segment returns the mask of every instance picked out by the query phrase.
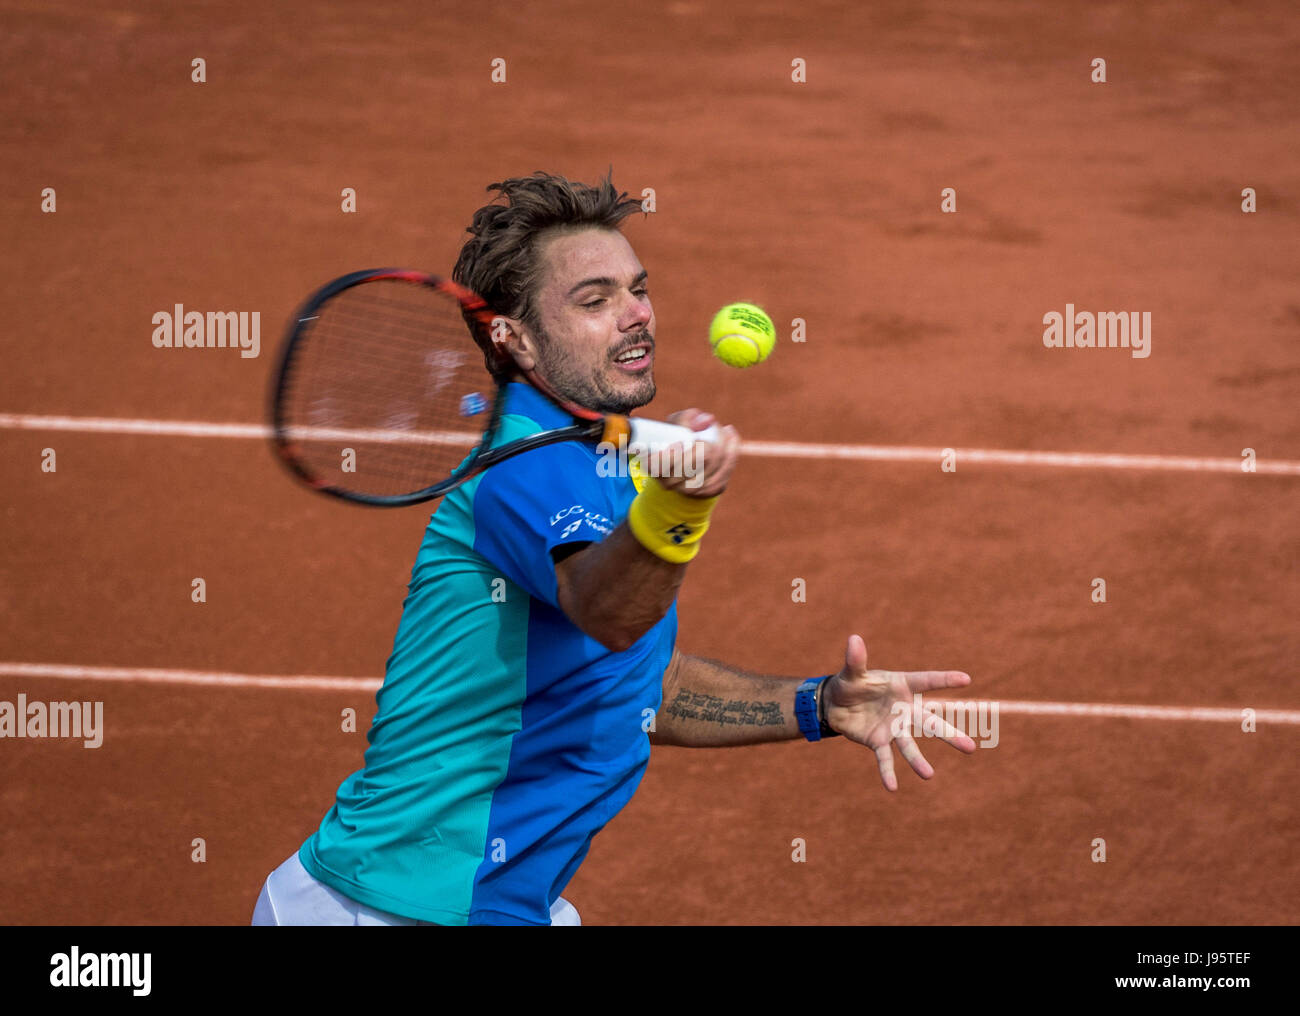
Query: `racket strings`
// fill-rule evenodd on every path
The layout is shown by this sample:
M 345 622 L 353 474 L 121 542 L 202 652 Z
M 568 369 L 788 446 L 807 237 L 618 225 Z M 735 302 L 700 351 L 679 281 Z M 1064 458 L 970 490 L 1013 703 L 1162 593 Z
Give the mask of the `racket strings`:
M 305 322 L 291 369 L 286 376 L 281 425 L 300 465 L 320 484 L 374 496 L 398 496 L 423 490 L 451 476 L 481 439 L 497 392 L 454 298 L 428 286 L 395 280 L 377 280 L 350 287 L 326 301 Z

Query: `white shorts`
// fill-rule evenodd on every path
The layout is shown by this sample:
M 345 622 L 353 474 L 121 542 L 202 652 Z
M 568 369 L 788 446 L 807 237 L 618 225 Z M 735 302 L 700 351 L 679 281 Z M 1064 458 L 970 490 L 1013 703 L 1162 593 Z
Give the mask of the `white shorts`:
M 251 924 L 257 926 L 427 926 L 432 923 L 401 916 L 375 909 L 352 899 L 321 883 L 306 870 L 296 851 L 267 878 L 256 903 Z M 551 926 L 581 926 L 580 916 L 572 904 L 560 897 L 550 908 Z

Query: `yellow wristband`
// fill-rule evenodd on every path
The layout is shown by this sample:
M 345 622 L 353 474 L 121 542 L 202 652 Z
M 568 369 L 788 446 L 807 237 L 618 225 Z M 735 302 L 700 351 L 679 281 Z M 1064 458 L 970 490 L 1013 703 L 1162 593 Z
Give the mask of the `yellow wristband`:
M 664 560 L 678 564 L 689 562 L 697 555 L 700 541 L 709 526 L 709 518 L 719 496 L 704 498 L 692 497 L 664 487 L 654 478 L 647 478 L 641 490 L 632 502 L 627 515 L 628 526 L 635 538 L 648 550 Z

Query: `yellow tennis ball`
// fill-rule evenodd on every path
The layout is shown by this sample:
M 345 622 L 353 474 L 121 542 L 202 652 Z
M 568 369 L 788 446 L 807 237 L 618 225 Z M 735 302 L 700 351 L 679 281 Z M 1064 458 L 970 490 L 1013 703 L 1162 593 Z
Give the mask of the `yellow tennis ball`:
M 743 368 L 762 362 L 772 351 L 776 338 L 773 322 L 763 310 L 753 304 L 734 303 L 722 308 L 714 317 L 710 327 L 710 341 L 715 355 L 729 366 Z

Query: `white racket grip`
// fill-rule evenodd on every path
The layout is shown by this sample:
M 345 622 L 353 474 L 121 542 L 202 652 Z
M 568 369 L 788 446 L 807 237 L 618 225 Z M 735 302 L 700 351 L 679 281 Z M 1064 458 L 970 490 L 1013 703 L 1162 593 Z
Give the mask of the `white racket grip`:
M 628 445 L 628 452 L 636 455 L 657 452 L 676 444 L 684 444 L 688 446 L 695 441 L 716 442 L 719 435 L 719 428 L 715 423 L 702 431 L 695 431 L 687 427 L 664 422 L 631 417 L 630 422 L 631 430 Z

